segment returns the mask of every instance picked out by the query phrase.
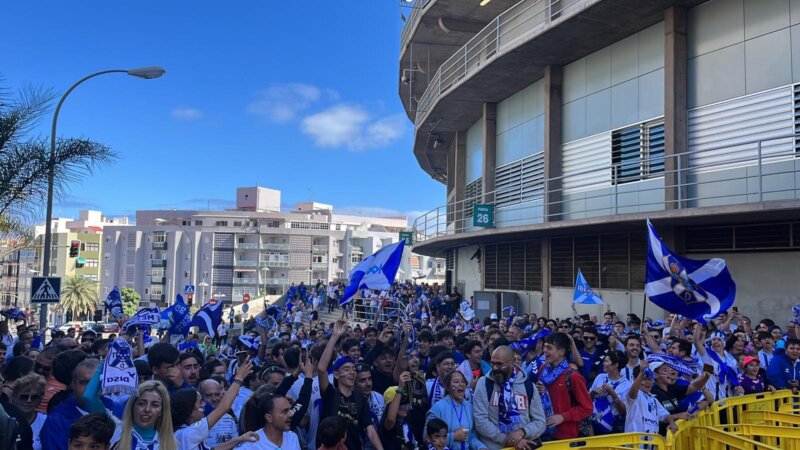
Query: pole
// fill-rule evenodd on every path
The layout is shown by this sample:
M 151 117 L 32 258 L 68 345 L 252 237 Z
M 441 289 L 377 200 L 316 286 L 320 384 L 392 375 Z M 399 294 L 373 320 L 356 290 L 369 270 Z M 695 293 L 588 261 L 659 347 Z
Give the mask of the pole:
M 644 300 L 643 305 L 643 311 L 641 319 L 643 321 L 645 320 L 647 300 L 647 296 L 646 291 L 643 295 Z
M 127 70 L 105 70 L 88 75 L 74 83 L 62 96 L 59 101 L 55 110 L 52 123 L 51 130 L 50 152 L 48 162 L 48 187 L 47 192 L 46 215 L 43 258 L 42 261 L 42 276 L 47 278 L 50 274 L 50 261 L 52 241 L 52 227 L 53 205 L 55 169 L 56 140 L 57 122 L 59 113 L 62 106 L 67 97 L 77 86 L 90 79 L 104 74 L 113 73 L 127 73 Z M 40 309 L 40 329 L 45 329 L 47 322 L 47 313 L 48 307 L 47 303 L 42 303 Z

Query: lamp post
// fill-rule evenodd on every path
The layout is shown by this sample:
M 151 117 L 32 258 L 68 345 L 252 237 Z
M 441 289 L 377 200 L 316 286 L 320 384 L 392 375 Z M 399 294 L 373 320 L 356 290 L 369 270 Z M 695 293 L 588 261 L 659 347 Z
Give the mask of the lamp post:
M 202 288 L 202 294 L 203 294 L 200 300 L 200 304 L 203 305 L 205 304 L 205 289 L 210 286 L 205 280 L 198 284 L 198 287 Z
M 267 285 L 267 275 L 270 271 L 269 267 L 264 267 L 261 269 L 262 275 L 264 289 L 263 292 L 264 292 L 264 296 L 266 299 Z
M 193 284 L 194 266 L 195 261 L 194 254 L 195 249 L 194 240 L 191 233 L 182 225 L 176 222 L 167 219 L 155 218 L 155 223 L 160 224 L 166 224 L 173 225 L 177 227 L 185 233 L 189 239 L 190 245 L 190 261 L 189 280 L 189 284 Z M 179 285 L 176 283 L 174 287 L 175 287 L 177 291 Z
M 106 70 L 93 73 L 82 78 L 69 87 L 59 100 L 54 113 L 51 130 L 50 152 L 48 163 L 48 184 L 46 210 L 46 221 L 42 267 L 42 276 L 47 277 L 50 273 L 50 259 L 52 240 L 52 222 L 54 187 L 56 140 L 57 121 L 61 107 L 68 96 L 77 86 L 90 79 L 101 75 L 113 73 L 125 73 L 131 76 L 146 79 L 155 79 L 167 73 L 163 68 L 154 66 L 130 69 L 129 70 L 119 69 Z M 47 303 L 42 303 L 40 310 L 40 326 L 43 330 L 47 323 Z

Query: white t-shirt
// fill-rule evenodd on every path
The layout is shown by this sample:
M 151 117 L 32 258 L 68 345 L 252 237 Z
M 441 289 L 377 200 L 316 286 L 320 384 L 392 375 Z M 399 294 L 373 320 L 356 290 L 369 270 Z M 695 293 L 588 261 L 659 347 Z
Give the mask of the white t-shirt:
M 276 445 L 268 440 L 262 427 L 257 433 L 258 440 L 253 443 L 249 442 L 245 442 L 236 447 L 237 449 L 254 450 L 301 450 L 299 440 L 295 432 L 287 431 L 283 433 L 283 439 L 281 445 Z M 178 447 L 182 450 L 184 448 Z
M 239 392 L 237 396 L 234 400 L 231 409 L 236 416 L 237 417 L 241 417 L 241 413 L 244 405 L 249 398 L 254 392 L 249 389 L 245 388 L 244 386 L 240 386 Z
M 40 436 L 42 428 L 47 417 L 47 415 L 42 413 L 36 412 L 36 416 L 34 420 L 30 425 L 32 429 L 33 435 L 33 450 L 42 450 L 42 446 Z
M 211 449 L 221 444 L 229 441 L 239 436 L 236 420 L 229 414 L 225 414 L 210 430 L 210 434 L 209 438 L 205 439 L 204 444 L 207 448 Z
M 607 373 L 600 373 L 595 379 L 589 390 L 591 392 L 603 385 L 608 384 L 612 386 L 620 399 L 625 399 L 632 383 L 623 376 L 619 379 L 615 381 L 611 381 Z M 612 401 L 612 412 L 615 418 L 620 415 L 617 405 Z
M 203 418 L 203 419 L 189 426 L 182 426 L 175 431 L 175 437 L 178 445 L 178 449 L 183 450 L 192 450 L 205 449 L 204 442 L 210 435 L 207 418 Z
M 624 397 L 626 403 L 627 409 L 625 424 L 625 433 L 646 433 L 659 434 L 659 423 L 666 420 L 669 415 L 669 413 L 662 405 L 654 395 L 646 393 L 640 390 L 636 399 L 632 399 L 626 394 Z

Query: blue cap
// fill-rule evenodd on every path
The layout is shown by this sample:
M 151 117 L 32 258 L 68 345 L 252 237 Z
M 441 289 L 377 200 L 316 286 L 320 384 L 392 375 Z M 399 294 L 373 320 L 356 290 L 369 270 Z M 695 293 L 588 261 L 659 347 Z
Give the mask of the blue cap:
M 337 371 L 343 366 L 346 364 L 351 364 L 355 365 L 355 361 L 351 358 L 347 356 L 341 356 L 334 362 L 333 367 L 333 371 Z

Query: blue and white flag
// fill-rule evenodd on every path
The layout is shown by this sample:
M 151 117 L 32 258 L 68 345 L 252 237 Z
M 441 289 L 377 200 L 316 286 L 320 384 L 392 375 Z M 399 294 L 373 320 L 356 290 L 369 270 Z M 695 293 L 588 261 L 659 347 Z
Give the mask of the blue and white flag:
M 349 275 L 350 284 L 347 287 L 339 303 L 343 305 L 351 301 L 359 289 L 365 288 L 382 290 L 390 288 L 394 280 L 402 259 L 405 240 L 402 240 L 397 243 L 383 247 L 379 250 L 362 261 L 354 267 Z
M 183 296 L 177 293 L 175 303 L 161 312 L 161 318 L 158 329 L 168 329 L 169 334 L 174 335 L 186 335 L 189 330 L 189 324 L 191 320 L 191 317 L 189 313 L 189 308 L 184 301 Z
M 138 380 L 137 372 L 133 362 L 131 346 L 124 340 L 119 338 L 113 341 L 110 345 L 103 365 L 101 385 L 103 394 L 107 395 L 112 394 L 122 394 L 135 395 L 137 390 Z
M 0 315 L 4 316 L 11 320 L 18 321 L 23 320 L 27 320 L 27 314 L 23 311 L 15 307 L 1 312 L 0 311 Z
M 123 304 L 121 296 L 120 288 L 118 286 L 114 286 L 107 296 L 105 303 L 105 308 L 110 312 L 112 317 L 116 320 L 120 320 L 123 316 Z
M 161 319 L 159 309 L 158 307 L 154 307 L 150 308 L 142 308 L 127 321 L 122 327 L 125 331 L 133 327 L 138 327 L 140 328 L 146 326 L 149 328 L 149 326 L 157 324 Z
M 222 321 L 223 310 L 221 301 L 219 301 L 214 304 L 206 303 L 194 316 L 188 326 L 198 326 L 201 331 L 205 331 L 212 338 L 216 337 L 216 332 L 217 328 Z
M 683 315 L 703 323 L 728 310 L 735 302 L 736 287 L 723 259 L 715 258 L 708 260 L 696 260 L 685 258 L 675 254 L 666 247 L 648 219 L 648 253 L 646 267 L 646 282 L 645 291 L 652 302 L 669 312 Z
M 586 304 L 603 304 L 603 301 L 601 297 L 593 291 L 579 269 L 578 270 L 573 298 L 573 303 Z

